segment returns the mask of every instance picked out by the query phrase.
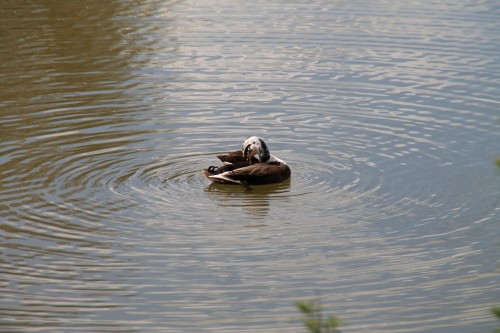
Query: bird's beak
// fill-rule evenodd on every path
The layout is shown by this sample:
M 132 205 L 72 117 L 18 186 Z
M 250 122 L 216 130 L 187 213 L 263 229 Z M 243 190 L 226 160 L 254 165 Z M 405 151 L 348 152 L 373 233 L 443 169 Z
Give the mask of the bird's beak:
M 251 162 L 252 158 L 258 153 L 254 150 L 251 150 L 249 155 L 248 158 L 248 162 Z

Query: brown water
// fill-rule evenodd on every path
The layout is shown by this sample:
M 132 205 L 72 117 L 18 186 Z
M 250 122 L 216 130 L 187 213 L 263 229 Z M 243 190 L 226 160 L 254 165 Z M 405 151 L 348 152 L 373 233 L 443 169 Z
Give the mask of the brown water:
M 262 1 L 4 1 L 0 7 L 0 185 L 0 332 L 301 332 L 294 303 L 321 293 L 325 313 L 335 313 L 344 321 L 343 332 L 490 332 L 496 324 L 488 309 L 500 300 L 499 266 L 500 176 L 492 161 L 500 155 L 500 7 L 497 1 L 316 1 L 312 2 Z M 215 154 L 239 148 L 243 140 L 252 135 L 263 136 L 274 154 L 287 161 L 293 170 L 290 183 L 248 188 L 210 185 L 199 170 L 216 163 Z

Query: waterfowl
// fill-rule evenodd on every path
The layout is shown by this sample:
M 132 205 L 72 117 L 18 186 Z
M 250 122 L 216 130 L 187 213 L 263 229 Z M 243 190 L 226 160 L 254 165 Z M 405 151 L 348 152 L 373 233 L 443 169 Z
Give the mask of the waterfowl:
M 282 160 L 272 155 L 264 141 L 257 136 L 253 136 L 244 141 L 241 151 L 236 151 L 217 156 L 223 163 L 221 167 L 213 166 L 203 170 L 204 175 L 213 182 L 230 184 L 259 185 L 275 183 L 286 180 L 291 176 L 291 171 L 288 165 Z

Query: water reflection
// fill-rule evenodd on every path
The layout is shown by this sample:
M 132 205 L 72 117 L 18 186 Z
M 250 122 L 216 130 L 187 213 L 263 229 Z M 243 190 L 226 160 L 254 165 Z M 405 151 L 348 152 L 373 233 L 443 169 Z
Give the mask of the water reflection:
M 44 0 L 36 2 L 12 2 L 0 9 L 3 30 L 0 39 L 0 244 L 1 326 L 16 332 L 35 329 L 41 332 L 136 331 L 144 332 L 299 331 L 288 319 L 295 314 L 294 301 L 309 298 L 318 288 L 340 317 L 355 331 L 392 332 L 415 330 L 440 333 L 445 326 L 457 332 L 489 331 L 487 309 L 497 298 L 496 252 L 499 191 L 490 160 L 498 154 L 499 131 L 497 119 L 499 46 L 493 42 L 500 31 L 496 2 L 377 2 L 370 5 L 321 0 L 310 4 L 271 2 L 100 1 L 66 2 Z M 212 184 L 199 173 L 222 147 L 230 147 L 253 134 L 268 138 L 274 152 L 289 163 L 293 174 L 290 182 L 252 187 Z
M 130 135 L 123 135 L 121 128 L 136 121 L 131 113 L 140 110 L 146 105 L 133 92 L 138 83 L 132 72 L 141 62 L 143 39 L 137 32 L 146 26 L 140 21 L 155 11 L 139 2 L 129 3 L 111 1 L 104 4 L 96 1 L 80 2 L 39 1 L 13 3 L 0 9 L 0 19 L 6 27 L 0 37 L 0 67 L 1 71 L 0 90 L 1 119 L 0 124 L 0 160 L 1 242 L 0 269 L 2 273 L 2 317 L 0 326 L 14 331 L 32 328 L 53 332 L 60 331 L 108 331 L 133 332 L 133 328 L 112 319 L 124 311 L 124 299 L 135 295 L 124 279 L 134 276 L 134 268 L 118 257 L 126 246 L 123 242 L 113 244 L 113 239 L 125 239 L 109 223 L 114 211 L 124 207 L 122 200 L 108 199 L 106 209 L 99 205 L 99 192 L 95 185 L 109 170 L 109 165 L 123 163 L 128 149 L 140 140 Z M 135 135 L 148 132 L 138 130 Z
M 291 179 L 289 179 L 281 183 L 256 186 L 246 186 L 222 184 L 212 182 L 204 190 L 212 194 L 211 199 L 215 201 L 220 207 L 239 207 L 252 219 L 264 219 L 268 216 L 270 209 L 270 201 L 277 205 L 281 202 L 287 202 L 289 196 Z

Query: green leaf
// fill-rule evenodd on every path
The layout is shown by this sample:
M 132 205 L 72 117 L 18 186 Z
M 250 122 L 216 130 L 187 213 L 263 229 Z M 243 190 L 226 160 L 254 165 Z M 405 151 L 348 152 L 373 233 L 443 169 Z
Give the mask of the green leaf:
M 500 320 L 500 306 L 496 307 L 491 308 L 492 315 L 493 313 L 497 318 L 498 319 Z
M 338 327 L 339 325 L 339 320 L 334 316 L 330 316 L 326 322 L 326 324 L 327 328 L 332 329 L 334 329 Z
M 312 333 L 320 333 L 321 331 L 321 327 L 319 322 L 315 319 L 307 319 L 305 320 L 304 321 L 304 326 Z
M 305 314 L 310 314 L 312 313 L 314 308 L 312 303 L 310 302 L 296 302 L 296 307 Z

